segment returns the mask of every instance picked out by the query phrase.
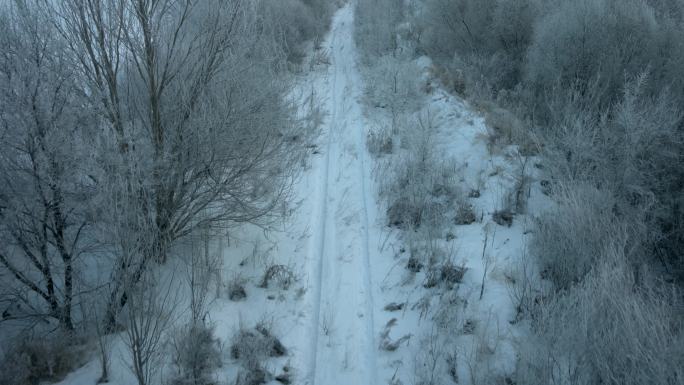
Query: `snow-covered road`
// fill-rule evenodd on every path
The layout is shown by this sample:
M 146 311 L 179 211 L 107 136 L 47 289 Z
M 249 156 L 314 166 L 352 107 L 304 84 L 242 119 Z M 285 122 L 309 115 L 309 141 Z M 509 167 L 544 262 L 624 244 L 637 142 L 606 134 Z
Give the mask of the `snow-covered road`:
M 309 260 L 313 262 L 311 267 L 313 311 L 311 319 L 310 383 L 315 384 L 357 384 L 374 385 L 376 381 L 376 347 L 374 325 L 374 310 L 369 248 L 369 206 L 376 206 L 373 196 L 368 190 L 369 178 L 362 111 L 358 101 L 360 93 L 360 78 L 356 66 L 356 54 L 353 37 L 353 7 L 349 4 L 335 15 L 329 42 L 330 61 L 328 90 L 319 90 L 320 95 L 328 93 L 330 116 L 323 133 L 326 145 L 322 163 L 318 168 L 320 184 L 315 197 L 318 206 L 314 210 L 313 231 L 309 247 Z

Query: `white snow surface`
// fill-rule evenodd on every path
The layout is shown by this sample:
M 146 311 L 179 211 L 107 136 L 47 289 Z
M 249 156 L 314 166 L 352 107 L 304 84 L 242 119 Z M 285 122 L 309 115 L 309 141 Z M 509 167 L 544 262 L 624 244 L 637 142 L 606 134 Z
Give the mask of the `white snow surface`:
M 424 288 L 424 271 L 411 276 L 405 268 L 408 257 L 400 232 L 386 226 L 385 205 L 380 202 L 372 170 L 378 165 L 365 148 L 368 130 L 388 117 L 362 106 L 363 80 L 359 72 L 353 34 L 353 5 L 347 5 L 335 14 L 330 34 L 323 45 L 330 58 L 330 66 L 317 66 L 301 77 L 297 87 L 302 94 L 313 92 L 327 113 L 317 145 L 296 188 L 296 205 L 282 209 L 290 213 L 275 232 L 248 226 L 241 227 L 215 244 L 215 251 L 222 256 L 223 265 L 208 319 L 216 328 L 216 336 L 225 343 L 223 366 L 216 375 L 221 384 L 232 384 L 239 368 L 229 354 L 231 337 L 242 327 L 252 327 L 260 320 L 272 321 L 274 333 L 288 349 L 287 357 L 270 359 L 266 366 L 273 375 L 282 374 L 284 365 L 289 367 L 296 385 L 335 385 L 418 384 L 420 372 L 429 371 L 427 355 L 437 356 L 434 385 L 454 383 L 446 362 L 449 355 L 457 357 L 456 371 L 461 385 L 475 382 L 480 370 L 505 377 L 515 370 L 515 341 L 526 336 L 527 325 L 509 323 L 517 315 L 509 293 L 511 268 L 520 262 L 528 226 L 528 216 L 516 216 L 512 227 L 499 226 L 491 221 L 491 213 L 501 206 L 502 195 L 513 183 L 515 160 L 505 154 L 516 152 L 511 147 L 498 156 L 489 155 L 484 138 L 487 130 L 483 119 L 467 103 L 438 89 L 425 97 L 425 105 L 435 117 L 436 153 L 459 161 L 464 187 L 481 187 L 481 197 L 471 200 L 481 221 L 449 229 L 456 237 L 444 245 L 455 252 L 455 262 L 468 268 L 462 282 L 452 293 Z M 266 266 L 273 263 L 287 265 L 296 273 L 297 281 L 290 289 L 257 287 Z M 434 321 L 439 300 L 454 294 L 453 312 L 461 329 L 468 320 L 476 327 L 466 334 L 459 328 L 439 329 Z M 111 385 L 133 385 L 136 381 L 126 366 L 127 353 L 120 340 L 114 346 Z M 67 377 L 60 385 L 93 385 L 100 374 L 96 358 Z M 237 302 L 229 301 L 225 285 L 238 274 L 247 280 L 247 299 Z M 396 317 L 388 338 L 394 340 L 409 334 L 410 339 L 391 352 L 379 349 L 380 335 L 387 323 Z M 485 263 L 481 255 L 486 232 L 488 236 L 487 254 L 490 261 L 483 298 L 479 299 Z M 530 211 L 535 211 L 535 202 L 543 202 L 538 183 L 532 182 Z M 383 309 L 390 302 L 406 304 L 401 311 L 390 312 Z

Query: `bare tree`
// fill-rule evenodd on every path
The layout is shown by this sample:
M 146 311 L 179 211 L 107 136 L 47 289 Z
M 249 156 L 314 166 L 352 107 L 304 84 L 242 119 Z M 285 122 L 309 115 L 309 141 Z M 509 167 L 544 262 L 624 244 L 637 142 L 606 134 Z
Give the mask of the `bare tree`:
M 14 294 L 13 302 L 20 302 L 24 311 L 8 317 L 37 316 L 57 319 L 67 329 L 73 329 L 72 308 L 76 287 L 75 264 L 84 248 L 84 232 L 90 224 L 86 210 L 88 201 L 92 195 L 92 186 L 85 176 L 88 171 L 82 162 L 83 150 L 88 146 L 88 135 L 84 132 L 90 119 L 82 110 L 83 95 L 63 53 L 64 48 L 45 18 L 32 1 L 18 1 L 3 14 L 0 65 L 0 183 L 0 266 L 6 270 L 12 278 L 3 282 L 11 287 Z
M 103 140 L 108 146 L 111 158 L 103 158 L 103 168 L 124 176 L 125 193 L 132 199 L 141 194 L 150 199 L 139 208 L 154 219 L 153 248 L 149 248 L 138 267 L 144 271 L 149 260 L 165 262 L 170 244 L 201 227 L 225 227 L 237 222 L 268 223 L 274 214 L 274 208 L 286 198 L 298 163 L 304 152 L 306 135 L 291 119 L 291 109 L 285 98 L 286 85 L 276 79 L 281 55 L 272 39 L 262 34 L 261 21 L 251 3 L 242 0 L 197 2 L 188 0 L 79 0 L 58 2 L 51 8 L 61 35 L 70 49 L 73 62 L 81 75 L 95 109 L 108 130 Z M 122 287 L 112 298 L 112 308 L 125 305 L 126 296 Z M 113 277 L 114 282 L 122 282 L 121 277 Z
M 212 280 L 217 278 L 214 273 L 219 267 L 221 262 L 219 256 L 211 251 L 210 246 L 210 242 L 211 234 L 209 229 L 204 229 L 195 236 L 191 238 L 189 248 L 189 256 L 185 259 L 186 269 L 185 276 L 190 292 L 190 301 L 191 321 L 193 325 L 202 323 L 206 315 L 210 301 L 210 289 L 212 285 Z
M 135 376 L 139 385 L 150 385 L 161 368 L 161 360 L 164 354 L 160 350 L 165 341 L 166 332 L 173 322 L 173 311 L 177 304 L 177 298 L 178 290 L 174 290 L 173 275 L 163 280 L 159 275 L 149 272 L 133 283 L 133 289 L 129 291 L 129 298 L 125 320 L 126 324 L 125 342 L 129 349 L 131 354 L 129 365 L 132 372 Z
M 115 335 L 111 334 L 107 328 L 106 320 L 103 313 L 106 308 L 106 295 L 93 295 L 92 297 L 84 298 L 79 302 L 81 313 L 83 316 L 87 335 L 94 339 L 96 343 L 96 348 L 101 370 L 97 383 L 105 383 L 109 382 L 112 353 L 112 345 L 114 341 Z M 106 294 L 107 285 L 102 290 L 102 294 Z

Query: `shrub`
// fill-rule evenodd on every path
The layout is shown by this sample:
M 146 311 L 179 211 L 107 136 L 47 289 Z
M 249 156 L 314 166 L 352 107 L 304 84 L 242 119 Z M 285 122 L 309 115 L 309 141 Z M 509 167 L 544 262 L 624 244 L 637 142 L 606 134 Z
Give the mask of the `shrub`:
M 283 265 L 274 264 L 267 266 L 266 270 L 258 287 L 264 288 L 268 288 L 271 282 L 275 282 L 278 287 L 286 291 L 296 280 L 295 275 L 290 267 Z
M 459 180 L 456 165 L 452 162 L 435 160 L 432 139 L 430 116 L 422 116 L 417 123 L 406 124 L 406 128 L 400 133 L 402 145 L 406 144 L 406 155 L 402 155 L 398 160 L 391 164 L 391 173 L 383 178 L 381 189 L 381 193 L 389 202 L 387 213 L 388 224 L 404 229 L 411 228 L 415 229 L 420 228 L 425 230 L 429 235 L 436 236 L 440 233 L 442 226 L 452 222 L 456 203 L 463 201 L 462 192 L 458 186 Z
M 239 377 L 237 383 L 241 384 L 250 385 L 263 384 L 271 376 L 262 365 L 270 357 L 279 357 L 287 354 L 287 350 L 277 337 L 272 334 L 270 325 L 263 322 L 259 322 L 254 329 L 241 329 L 233 338 L 230 350 L 231 357 L 239 362 L 244 371 Z
M 367 101 L 372 107 L 387 108 L 394 116 L 400 112 L 415 111 L 420 105 L 425 87 L 422 83 L 423 76 L 420 68 L 410 58 L 392 55 L 384 55 L 378 59 L 369 71 L 365 93 Z
M 488 145 L 490 152 L 493 152 L 493 148 L 504 145 L 515 144 L 514 139 L 520 138 L 525 128 L 523 122 L 513 113 L 490 102 L 479 102 L 479 107 L 484 110 L 485 121 L 489 129 L 489 141 Z
M 388 224 L 402 229 L 423 227 L 436 230 L 449 221 L 449 214 L 452 210 L 454 203 L 458 199 L 459 190 L 455 187 L 449 170 L 442 168 L 428 159 L 417 156 L 411 156 L 405 161 L 398 164 L 396 174 L 392 178 L 387 188 L 393 195 L 388 197 L 390 204 L 387 211 Z
M 684 222 L 681 211 L 682 186 L 684 186 L 684 169 L 681 164 L 684 147 L 683 112 L 670 92 L 663 92 L 656 96 L 648 96 L 645 90 L 652 81 L 644 74 L 627 83 L 621 100 L 613 109 L 603 152 L 608 160 L 604 178 L 613 186 L 618 203 L 617 209 L 623 220 L 629 223 L 634 229 L 632 236 L 641 240 L 648 249 L 658 249 L 672 273 L 684 278 L 684 258 L 681 251 L 684 246 Z
M 532 37 L 534 21 L 539 13 L 539 0 L 428 0 L 423 12 L 416 15 L 415 22 L 421 31 L 418 47 L 432 57 L 437 63 L 447 66 L 450 72 L 455 73 L 462 70 L 467 72 L 464 77 L 478 81 L 485 79 L 496 90 L 513 88 L 519 81 L 522 75 L 526 51 Z
M 538 340 L 531 338 L 522 351 L 522 359 L 519 364 L 517 383 L 531 384 L 566 383 L 593 385 L 604 384 L 617 385 L 680 384 L 684 375 L 684 342 L 681 316 L 674 314 L 671 300 L 682 300 L 667 295 L 648 285 L 638 285 L 621 251 L 623 241 L 617 240 L 602 254 L 599 262 L 579 285 L 560 295 L 551 296 L 546 302 L 540 302 L 534 323 L 534 329 Z
M 426 288 L 432 288 L 441 284 L 450 289 L 455 285 L 461 283 L 467 269 L 464 265 L 458 266 L 454 264 L 451 260 L 447 260 L 439 266 L 433 266 L 426 274 L 426 280 L 423 286 Z
M 227 287 L 229 299 L 232 301 L 241 301 L 247 297 L 247 293 L 245 288 L 246 280 L 245 278 L 238 274 L 236 274 L 228 283 Z
M 383 128 L 369 132 L 367 138 L 367 143 L 368 149 L 370 154 L 377 157 L 382 155 L 391 154 L 394 149 L 394 142 L 392 137 L 391 132 L 388 128 L 384 127 Z
M 555 128 L 544 135 L 545 172 L 556 181 L 546 182 L 547 186 L 555 186 L 557 181 L 571 181 L 595 186 L 614 196 L 615 217 L 628 226 L 634 244 L 642 243 L 642 251 L 657 249 L 672 272 L 683 271 L 684 264 L 676 251 L 682 248 L 682 237 L 678 236 L 682 223 L 678 208 L 684 174 L 681 170 L 681 154 L 684 149 L 684 134 L 681 129 L 682 113 L 667 91 L 655 96 L 649 96 L 646 91 L 650 82 L 648 74 L 642 74 L 626 83 L 620 99 L 611 109 L 603 113 L 596 112 L 594 92 L 582 96 L 578 90 L 571 90 L 551 103 L 561 116 L 554 118 Z
M 73 337 L 59 332 L 58 334 L 39 338 L 23 338 L 8 342 L 0 363 L 0 383 L 4 384 L 27 385 L 36 385 L 48 381 L 52 382 L 61 380 L 64 376 L 82 364 L 84 356 L 84 346 L 78 343 L 78 338 L 75 343 Z
M 420 258 L 416 255 L 411 255 L 408 260 L 406 268 L 410 271 L 414 273 L 420 272 L 424 266 Z
M 496 0 L 475 1 L 471 0 L 427 0 L 424 11 L 418 22 L 424 29 L 419 46 L 434 58 L 451 58 L 456 53 L 462 54 L 471 53 L 476 50 L 486 50 L 490 52 L 497 48 L 496 41 L 490 28 L 492 16 L 496 8 Z
M 657 27 L 657 23 L 653 9 L 640 0 L 580 0 L 560 2 L 550 13 L 539 19 L 534 29 L 534 33 L 528 54 L 526 68 L 526 79 L 540 90 L 559 80 L 562 88 L 578 82 L 583 87 L 595 79 L 599 80 L 603 93 L 599 100 L 601 106 L 608 106 L 618 95 L 624 80 L 625 75 L 634 76 L 648 66 L 652 58 L 659 56 L 653 51 Z
M 327 29 L 331 16 L 331 8 L 328 3 L 316 0 L 267 0 L 260 2 L 262 16 L 268 20 L 273 21 L 268 25 L 274 29 L 273 33 L 286 54 L 289 62 L 300 64 L 305 55 L 302 44 L 309 39 L 320 39 Z
M 362 0 L 357 2 L 355 8 L 354 27 L 354 37 L 357 45 L 360 50 L 362 58 L 369 64 L 379 57 L 393 52 L 398 48 L 399 44 L 397 40 L 397 28 L 399 24 L 404 17 L 405 9 L 405 1 L 401 0 Z
M 501 226 L 512 227 L 513 219 L 515 215 L 514 212 L 509 209 L 500 209 L 492 213 L 492 220 L 496 223 Z
M 457 225 L 468 225 L 474 223 L 477 219 L 475 212 L 472 205 L 466 201 L 462 201 L 457 204 L 456 215 L 453 222 Z
M 565 186 L 558 193 L 558 206 L 540 216 L 537 221 L 534 235 L 530 245 L 532 253 L 537 257 L 543 271 L 554 283 L 558 289 L 566 289 L 579 282 L 597 262 L 605 246 L 615 235 L 626 232 L 612 211 L 615 202 L 610 194 L 585 185 Z
M 419 227 L 421 223 L 421 219 L 423 210 L 417 204 L 406 197 L 401 197 L 391 204 L 387 210 L 388 225 L 405 229 L 411 227 Z
M 452 92 L 460 95 L 464 95 L 466 90 L 465 78 L 462 70 L 457 68 L 455 69 L 449 69 L 439 65 L 434 65 L 429 68 L 431 77 L 438 79 L 441 84 L 448 92 Z
M 231 358 L 239 360 L 247 366 L 252 366 L 257 361 L 262 361 L 269 357 L 279 357 L 286 354 L 287 350 L 277 338 L 273 336 L 268 325 L 261 323 L 256 325 L 253 330 L 245 329 L 240 330 L 234 338 L 231 348 Z
M 174 351 L 174 363 L 177 369 L 177 374 L 171 379 L 171 384 L 176 385 L 214 385 L 218 383 L 214 376 L 214 371 L 222 365 L 221 358 L 220 343 L 214 336 L 214 332 L 213 328 L 200 323 L 196 323 L 187 325 L 176 334 L 172 341 L 172 347 Z

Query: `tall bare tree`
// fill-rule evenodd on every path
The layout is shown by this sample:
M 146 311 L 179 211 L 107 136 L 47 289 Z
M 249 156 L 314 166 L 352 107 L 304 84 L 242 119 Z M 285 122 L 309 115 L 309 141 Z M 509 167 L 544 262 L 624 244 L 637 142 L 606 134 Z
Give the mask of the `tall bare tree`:
M 76 282 L 80 271 L 89 276 L 89 290 L 104 286 L 104 277 L 90 277 L 88 262 L 76 263 L 88 244 L 101 241 L 114 258 L 105 262 L 110 270 L 107 317 L 110 329 L 128 300 L 127 286 L 143 278 L 152 261 L 163 264 L 173 243 L 199 229 L 224 228 L 243 221 L 267 226 L 286 197 L 306 150 L 308 130 L 295 122 L 282 65 L 286 56 L 265 15 L 259 13 L 258 4 L 244 0 L 16 0 L 3 9 L 0 63 L 0 125 L 3 186 L 0 190 L 0 272 L 13 278 L 7 289 L 33 313 L 58 319 L 66 328 L 73 328 L 73 301 L 84 282 Z M 90 254 L 99 261 L 107 253 Z
M 3 14 L 0 63 L 0 173 L 0 266 L 7 270 L 12 279 L 4 282 L 14 294 L 12 301 L 24 310 L 7 313 L 9 317 L 39 316 L 57 319 L 67 329 L 73 329 L 72 308 L 75 294 L 75 264 L 84 248 L 83 233 L 90 223 L 85 208 L 92 194 L 92 184 L 83 176 L 88 174 L 83 164 L 83 151 L 89 144 L 84 129 L 91 121 L 81 110 L 84 97 L 64 55 L 64 48 L 42 13 L 37 12 L 34 2 L 18 1 Z
M 58 2 L 52 9 L 58 28 L 86 85 L 86 92 L 92 96 L 92 107 L 100 113 L 101 121 L 107 128 L 110 153 L 115 159 L 105 159 L 105 168 L 122 175 L 130 197 L 145 196 L 151 199 L 140 207 L 143 215 L 152 219 L 155 230 L 151 235 L 152 248 L 145 248 L 147 254 L 137 266 L 142 272 L 150 260 L 165 262 L 170 244 L 201 226 L 226 226 L 238 222 L 267 223 L 275 208 L 287 195 L 296 165 L 303 153 L 305 136 L 290 119 L 290 107 L 284 97 L 285 86 L 278 79 L 277 70 L 282 57 L 271 36 L 264 35 L 254 5 L 242 0 L 213 0 L 200 2 L 189 0 L 79 0 Z M 124 305 L 127 298 L 124 292 L 116 291 L 111 304 Z

